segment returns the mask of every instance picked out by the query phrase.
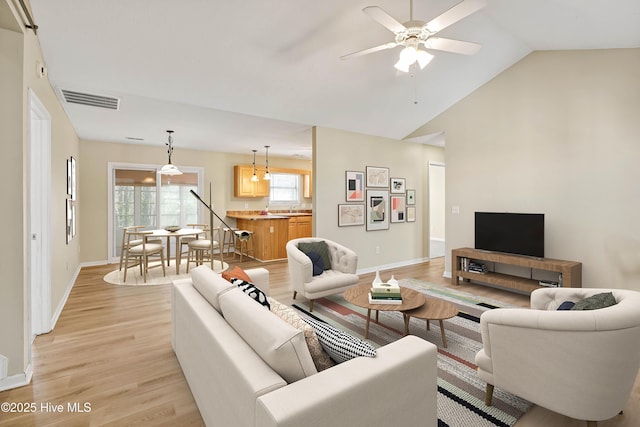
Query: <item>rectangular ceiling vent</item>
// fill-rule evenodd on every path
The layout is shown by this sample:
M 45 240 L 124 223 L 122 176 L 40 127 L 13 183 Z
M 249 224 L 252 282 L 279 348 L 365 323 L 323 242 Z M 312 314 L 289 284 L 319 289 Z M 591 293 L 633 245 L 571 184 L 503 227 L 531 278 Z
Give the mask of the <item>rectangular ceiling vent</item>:
M 119 105 L 120 99 L 112 97 L 85 93 L 63 89 L 60 90 L 64 98 L 67 103 L 71 103 L 115 110 L 119 110 Z

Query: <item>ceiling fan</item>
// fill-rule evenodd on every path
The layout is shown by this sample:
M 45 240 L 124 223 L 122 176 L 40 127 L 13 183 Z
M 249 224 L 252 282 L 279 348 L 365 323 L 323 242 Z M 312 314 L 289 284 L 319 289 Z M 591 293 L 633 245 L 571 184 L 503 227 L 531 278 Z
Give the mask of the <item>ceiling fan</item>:
M 419 48 L 421 44 L 427 49 L 438 50 L 468 55 L 475 54 L 480 48 L 481 44 L 438 37 L 433 37 L 436 33 L 479 10 L 486 5 L 486 0 L 464 0 L 437 17 L 428 22 L 413 20 L 413 0 L 410 0 L 410 20 L 402 24 L 378 6 L 367 6 L 362 11 L 395 34 L 395 41 L 341 56 L 341 59 L 347 59 L 401 46 L 405 47 L 400 54 L 399 61 L 394 65 L 399 71 L 408 72 L 411 65 L 417 62 L 422 70 L 433 58 L 431 54 Z

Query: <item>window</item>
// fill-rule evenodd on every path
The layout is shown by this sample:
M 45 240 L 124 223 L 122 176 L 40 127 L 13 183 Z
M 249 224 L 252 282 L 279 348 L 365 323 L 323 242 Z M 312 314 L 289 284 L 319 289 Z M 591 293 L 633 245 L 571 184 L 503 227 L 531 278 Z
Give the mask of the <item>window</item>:
M 183 227 L 190 223 L 200 223 L 199 216 L 201 209 L 197 200 L 189 191 L 193 190 L 198 192 L 202 171 L 187 171 L 183 170 L 183 174 L 175 176 L 158 175 L 156 169 L 152 166 L 118 164 L 110 166 L 111 172 L 112 198 L 111 207 L 111 238 L 109 242 L 111 257 L 119 257 L 122 243 L 122 228 L 134 225 L 143 225 L 150 229 L 163 228 L 170 225 L 179 225 Z
M 296 174 L 282 173 L 271 173 L 270 190 L 270 203 L 275 204 L 292 204 L 299 203 L 300 199 L 300 175 Z

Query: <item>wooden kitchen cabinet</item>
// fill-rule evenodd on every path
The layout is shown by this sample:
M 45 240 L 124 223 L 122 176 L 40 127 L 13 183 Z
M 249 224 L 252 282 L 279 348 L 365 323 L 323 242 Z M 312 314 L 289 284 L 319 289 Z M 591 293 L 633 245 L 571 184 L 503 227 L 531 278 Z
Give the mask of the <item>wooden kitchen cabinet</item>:
M 312 216 L 295 216 L 289 218 L 289 228 L 288 226 L 289 234 L 289 240 L 306 237 L 312 237 Z
M 256 174 L 259 179 L 257 182 L 252 181 L 253 173 L 253 165 L 234 165 L 234 197 L 269 197 L 270 191 L 270 182 L 261 178 L 264 176 L 265 171 L 265 167 L 256 167 Z

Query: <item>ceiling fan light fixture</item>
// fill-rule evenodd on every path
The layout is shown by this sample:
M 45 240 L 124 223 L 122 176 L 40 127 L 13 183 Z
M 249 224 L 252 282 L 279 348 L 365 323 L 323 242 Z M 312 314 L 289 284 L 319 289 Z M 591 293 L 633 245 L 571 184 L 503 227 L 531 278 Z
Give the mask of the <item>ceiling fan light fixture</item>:
M 416 59 L 419 65 L 420 69 L 422 69 L 426 67 L 431 61 L 434 57 L 434 56 L 422 50 L 418 50 Z

